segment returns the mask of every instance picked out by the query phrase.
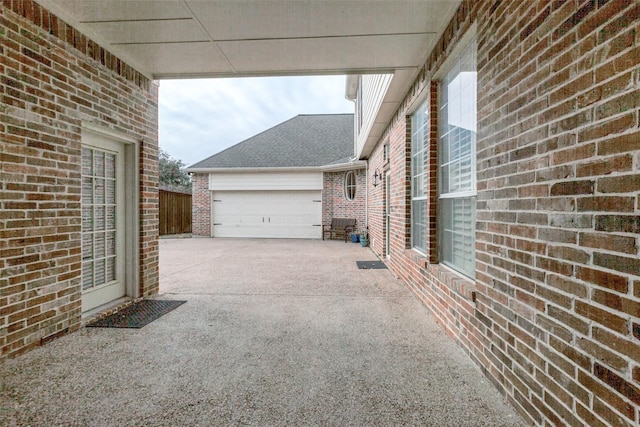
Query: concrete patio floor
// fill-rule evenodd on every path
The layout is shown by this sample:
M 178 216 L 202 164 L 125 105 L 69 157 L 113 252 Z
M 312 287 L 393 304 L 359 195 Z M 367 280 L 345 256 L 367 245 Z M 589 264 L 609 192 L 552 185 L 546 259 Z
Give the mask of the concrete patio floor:
M 14 359 L 0 363 L 0 426 L 163 426 L 272 425 L 371 426 L 375 425 L 466 426 L 521 426 L 525 424 L 462 351 L 440 330 L 426 309 L 388 270 L 357 270 L 355 260 L 376 260 L 370 249 L 339 241 L 222 239 L 161 239 L 160 244 L 160 298 L 188 301 L 180 307 L 139 330 L 85 328 Z

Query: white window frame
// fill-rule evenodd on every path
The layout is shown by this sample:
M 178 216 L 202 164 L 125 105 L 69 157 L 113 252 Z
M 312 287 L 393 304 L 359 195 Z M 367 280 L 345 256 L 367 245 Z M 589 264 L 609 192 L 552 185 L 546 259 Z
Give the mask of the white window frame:
M 426 255 L 428 248 L 428 228 L 429 220 L 427 210 L 427 201 L 428 197 L 427 178 L 429 167 L 427 160 L 429 156 L 428 150 L 429 146 L 429 121 L 428 100 L 425 100 L 411 115 L 411 244 L 412 248 Z M 420 218 L 424 218 L 424 222 L 418 223 Z M 422 210 L 422 217 L 419 216 L 419 210 Z
M 88 122 L 82 121 L 82 134 L 83 146 L 85 138 L 92 134 L 94 138 L 111 140 L 123 144 L 124 176 L 125 187 L 124 192 L 124 230 L 126 234 L 123 251 L 125 289 L 127 298 L 140 298 L 139 286 L 140 256 L 139 248 L 140 236 L 139 204 L 140 200 L 139 187 L 140 177 L 139 168 L 140 150 L 140 141 L 128 135 Z M 83 308 L 82 318 L 90 317 L 102 308 L 98 308 L 87 311 Z
M 475 278 L 475 216 L 477 189 L 476 169 L 477 107 L 477 80 L 476 39 L 468 43 L 447 70 L 439 85 L 438 96 L 438 181 L 439 185 L 438 222 L 439 262 L 470 278 Z M 460 219 L 456 225 L 456 218 Z M 453 97 L 448 96 L 453 92 Z
M 344 179 L 344 196 L 347 201 L 352 201 L 355 199 L 357 188 L 357 181 L 355 171 L 346 171 Z

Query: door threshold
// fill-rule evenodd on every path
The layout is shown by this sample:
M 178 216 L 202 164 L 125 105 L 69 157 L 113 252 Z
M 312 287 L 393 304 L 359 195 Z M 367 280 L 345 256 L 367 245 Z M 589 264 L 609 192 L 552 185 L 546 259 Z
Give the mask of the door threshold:
M 116 311 L 121 308 L 133 302 L 134 300 L 133 298 L 125 296 L 112 301 L 97 307 L 81 314 L 81 321 L 83 325 L 89 321 L 98 318 Z

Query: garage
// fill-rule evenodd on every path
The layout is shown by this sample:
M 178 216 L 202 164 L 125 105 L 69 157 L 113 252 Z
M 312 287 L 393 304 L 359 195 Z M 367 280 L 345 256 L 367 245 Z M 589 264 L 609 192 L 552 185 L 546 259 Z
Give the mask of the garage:
M 220 191 L 212 193 L 212 237 L 286 238 L 321 238 L 322 211 L 321 192 L 316 190 L 306 191 Z
M 322 189 L 323 181 L 321 172 L 305 170 L 293 170 L 291 171 L 246 171 L 240 172 L 220 171 L 209 174 L 209 185 L 211 205 L 211 237 L 217 237 L 320 239 L 322 226 Z
M 366 191 L 355 191 L 359 198 L 348 197 L 343 184 L 347 171 L 365 169 L 366 162 L 353 159 L 353 114 L 321 114 L 317 115 L 299 115 L 209 157 L 187 168 L 193 179 L 193 234 L 199 236 L 245 238 L 322 239 L 322 223 L 328 224 L 334 216 L 356 218 L 364 224 L 364 208 L 366 204 Z M 359 185 L 365 189 L 364 174 L 360 174 L 362 180 Z

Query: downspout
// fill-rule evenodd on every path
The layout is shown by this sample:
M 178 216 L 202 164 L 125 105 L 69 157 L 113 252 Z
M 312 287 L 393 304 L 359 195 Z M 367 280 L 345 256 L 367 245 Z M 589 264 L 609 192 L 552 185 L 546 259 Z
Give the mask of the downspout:
M 367 232 L 368 230 L 368 178 L 368 172 L 369 162 L 367 159 L 365 169 L 365 225 Z
M 365 169 L 365 225 L 364 223 L 365 229 L 368 229 L 368 180 L 367 182 L 368 172 L 369 163 L 367 159 Z M 357 141 L 358 133 L 359 129 L 356 129 L 357 120 L 354 113 L 354 155 L 349 158 L 349 163 L 352 163 L 358 159 L 357 153 L 355 153 L 357 145 Z M 354 103 L 354 112 L 358 112 L 355 107 L 356 103 L 357 102 L 355 98 L 350 98 L 349 96 L 345 96 L 345 99 Z

